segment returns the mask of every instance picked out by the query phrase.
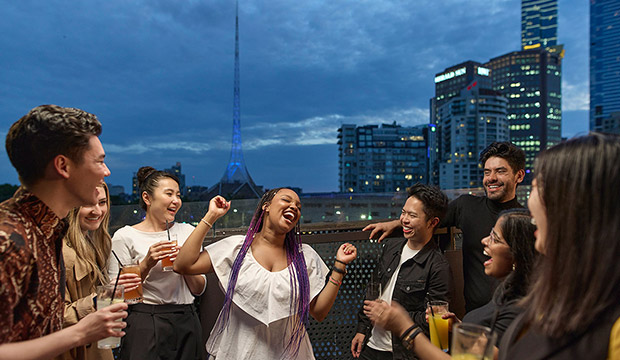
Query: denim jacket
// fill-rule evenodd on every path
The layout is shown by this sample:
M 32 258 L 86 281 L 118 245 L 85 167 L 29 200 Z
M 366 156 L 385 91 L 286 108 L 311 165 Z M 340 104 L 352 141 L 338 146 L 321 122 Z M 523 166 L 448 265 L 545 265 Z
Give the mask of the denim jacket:
M 451 289 L 451 276 L 448 262 L 432 239 L 412 258 L 403 263 L 397 277 L 392 299 L 404 307 L 415 323 L 423 329 L 424 333 L 428 336 L 429 332 L 425 316 L 426 305 L 429 300 L 441 300 L 448 301 Z M 399 265 L 401 254 L 407 239 L 388 239 L 384 246 L 381 258 L 374 271 L 374 278 L 379 278 L 383 289 L 385 287 Z M 371 336 L 372 325 L 369 319 L 363 314 L 363 305 L 358 312 L 358 324 L 355 332 L 365 334 L 364 347 Z M 400 334 L 392 334 L 393 359 L 415 359 L 414 355 L 408 352 L 400 342 L 399 338 Z

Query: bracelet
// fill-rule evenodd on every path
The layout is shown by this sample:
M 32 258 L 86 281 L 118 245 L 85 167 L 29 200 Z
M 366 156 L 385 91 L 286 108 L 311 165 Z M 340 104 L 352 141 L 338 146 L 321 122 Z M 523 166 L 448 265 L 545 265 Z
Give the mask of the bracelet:
M 344 275 L 342 276 L 346 275 L 347 271 L 346 270 L 342 270 L 334 266 L 331 270 L 337 273 Z
M 412 330 L 418 326 L 415 323 L 407 329 L 401 334 L 399 338 L 401 342 L 403 342 L 407 334 Z
M 421 327 L 417 327 L 416 329 L 407 336 L 401 341 L 405 348 L 410 351 L 412 352 L 414 351 L 415 343 L 415 339 L 422 331 Z
M 348 264 L 336 258 L 335 261 L 344 265 L 345 265 L 345 268 Z
M 203 217 L 200 221 L 207 225 L 211 228 L 213 227 L 213 225 L 207 221 L 206 221 Z
M 329 278 L 329 282 L 330 282 L 335 285 L 338 286 L 340 286 L 342 283 L 342 281 L 338 281 L 334 279 L 330 276 Z

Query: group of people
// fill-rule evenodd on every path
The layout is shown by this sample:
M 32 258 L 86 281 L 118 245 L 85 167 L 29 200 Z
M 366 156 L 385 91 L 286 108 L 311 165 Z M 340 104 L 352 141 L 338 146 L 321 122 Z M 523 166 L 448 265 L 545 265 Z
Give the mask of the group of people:
M 216 195 L 196 227 L 174 221 L 182 205 L 177 177 L 145 165 L 137 173 L 145 220 L 108 234 L 110 202 L 104 178 L 110 174 L 100 140 L 101 125 L 95 116 L 78 109 L 47 105 L 35 108 L 11 126 L 6 139 L 6 150 L 22 185 L 12 198 L 0 204 L 0 359 L 113 359 L 111 350 L 97 348 L 96 340 L 111 336 L 122 337 L 120 359 L 202 359 L 201 326 L 193 301 L 207 289 L 206 273 L 214 273 L 226 298 L 205 348 L 211 359 L 314 359 L 306 327 L 310 316 L 321 322 L 329 315 L 350 263 L 358 256 L 354 244 L 341 244 L 330 269 L 312 247 L 300 242 L 301 202 L 296 192 L 282 187 L 266 192 L 260 200 L 245 236 L 231 236 L 202 248 L 204 236 L 230 208 L 230 201 Z M 410 189 L 398 221 L 368 225 L 369 237 L 385 241 L 373 277 L 382 285 L 379 297 L 367 298 L 358 310 L 359 321 L 351 345 L 352 357 L 366 359 L 442 359 L 450 356 L 430 343 L 426 309 L 427 301 L 450 300 L 452 270 L 433 237 L 436 227 L 455 226 L 462 229 L 464 290 L 467 312 L 462 322 L 486 325 L 499 334 L 494 354 L 501 359 L 620 358 L 620 210 L 615 193 L 620 187 L 620 137 L 609 135 L 593 134 L 569 140 L 540 153 L 536 161 L 527 212 L 516 200 L 516 187 L 525 177 L 525 154 L 511 143 L 493 143 L 480 154 L 486 197 L 464 195 L 451 202 L 437 187 L 415 184 Z M 130 291 L 142 286 L 142 302 L 134 304 L 118 303 L 96 311 L 96 286 L 111 283 Z M 123 266 L 138 264 L 139 274 L 121 272 Z M 173 258 L 173 272 L 161 267 L 164 258 Z M 443 315 L 454 323 L 461 322 L 452 312 Z M 402 227 L 402 237 L 388 236 Z
M 620 136 L 594 133 L 566 141 L 541 152 L 535 162 L 533 183 L 526 211 L 516 200 L 516 187 L 524 178 L 525 157 L 522 151 L 510 143 L 492 143 L 481 153 L 480 164 L 484 172 L 483 182 L 486 197 L 464 195 L 450 202 L 445 217 L 437 219 L 429 213 L 427 203 L 421 217 L 424 225 L 458 226 L 463 232 L 462 254 L 463 258 L 464 292 L 467 312 L 462 321 L 489 327 L 499 335 L 494 351 L 496 359 L 620 359 L 620 209 L 616 193 L 620 187 L 620 167 L 617 162 L 620 151 Z M 359 313 L 359 325 L 351 346 L 352 356 L 364 359 L 448 359 L 449 355 L 430 343 L 428 320 L 416 314 L 426 301 L 446 300 L 450 293 L 434 291 L 448 285 L 430 271 L 414 278 L 401 273 L 408 262 L 418 262 L 420 268 L 431 265 L 417 253 L 408 259 L 403 258 L 409 244 L 392 237 L 384 246 L 381 260 L 374 272 L 388 285 L 380 300 L 367 298 Z M 415 195 L 413 186 L 399 221 L 371 224 L 364 230 L 371 230 L 370 237 L 384 240 L 400 226 L 406 239 L 415 228 L 410 225 L 408 203 Z M 424 302 L 411 306 L 410 300 L 402 302 L 401 290 L 425 291 Z M 461 322 L 452 312 L 441 316 L 455 323 Z M 391 331 L 391 342 L 380 341 L 384 331 Z M 364 346 L 360 345 L 373 325 L 373 331 Z M 393 280 L 400 291 L 388 288 Z

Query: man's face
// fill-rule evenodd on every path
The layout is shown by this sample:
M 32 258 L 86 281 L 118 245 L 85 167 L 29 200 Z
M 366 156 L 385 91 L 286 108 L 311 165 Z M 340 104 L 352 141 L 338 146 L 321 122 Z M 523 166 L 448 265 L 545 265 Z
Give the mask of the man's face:
M 400 218 L 400 223 L 403 228 L 404 237 L 409 240 L 413 240 L 414 242 L 423 243 L 428 240 L 432 236 L 434 229 L 432 222 L 432 220 L 429 220 L 424 212 L 424 206 L 422 202 L 414 196 L 410 196 L 403 207 Z
M 97 136 L 91 136 L 89 140 L 89 146 L 82 154 L 82 158 L 79 164 L 70 160 L 72 167 L 69 179 L 69 189 L 77 200 L 75 206 L 91 206 L 97 204 L 98 200 L 98 194 L 97 187 L 102 183 L 104 178 L 111 174 L 104 161 L 105 155 L 101 142 Z
M 515 197 L 517 184 L 523 181 L 524 174 L 524 170 L 520 170 L 515 173 L 509 164 L 505 159 L 498 157 L 491 157 L 484 163 L 484 172 L 483 183 L 487 197 L 492 200 L 502 202 L 506 202 L 511 200 Z

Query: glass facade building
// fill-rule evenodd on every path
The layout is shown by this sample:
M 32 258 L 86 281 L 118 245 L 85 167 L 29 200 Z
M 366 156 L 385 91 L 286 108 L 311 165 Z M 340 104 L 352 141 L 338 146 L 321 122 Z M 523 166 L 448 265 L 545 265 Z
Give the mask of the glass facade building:
M 493 85 L 493 89 L 502 93 L 508 99 L 508 118 L 510 130 L 510 141 L 524 150 L 526 154 L 526 174 L 525 183 L 530 184 L 532 177 L 531 170 L 535 156 L 542 150 L 561 142 L 561 67 L 562 53 L 554 52 L 540 47 L 535 49 L 512 52 L 492 59 L 486 64 L 491 70 Z
M 551 47 L 557 45 L 558 9 L 557 0 L 522 0 L 521 7 L 521 41 L 523 50 L 540 47 L 545 48 Z
M 402 192 L 408 187 L 418 182 L 423 183 L 428 183 L 428 125 L 420 125 L 412 127 L 402 127 L 396 124 L 388 124 L 360 126 L 343 124 L 338 130 L 339 172 L 339 191 L 347 193 L 369 193 Z
M 590 7 L 590 130 L 618 133 L 618 119 L 620 115 L 620 0 L 591 0 Z
M 439 107 L 437 112 L 439 141 L 438 155 L 440 179 L 439 184 L 442 189 L 462 189 L 479 187 L 484 173 L 479 165 L 479 155 L 481 151 L 494 141 L 508 141 L 510 136 L 507 115 L 507 107 L 508 101 L 499 92 L 479 86 L 479 82 L 475 80 L 460 91 L 459 95 L 453 97 L 446 103 Z

